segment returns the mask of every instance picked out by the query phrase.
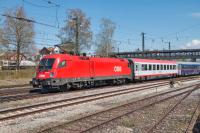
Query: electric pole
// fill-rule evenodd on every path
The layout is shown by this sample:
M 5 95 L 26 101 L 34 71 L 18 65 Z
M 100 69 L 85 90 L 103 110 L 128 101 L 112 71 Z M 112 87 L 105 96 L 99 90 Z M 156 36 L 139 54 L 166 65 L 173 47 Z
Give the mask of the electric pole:
M 142 50 L 144 53 L 145 49 L 145 38 L 144 37 L 145 33 L 143 32 L 141 33 L 142 39 Z
M 171 55 L 170 51 L 171 49 L 171 45 L 170 41 L 168 42 L 164 42 L 168 44 L 169 56 L 169 61 L 171 59 Z
M 78 17 L 72 19 L 75 20 L 76 26 L 76 38 L 75 41 L 76 39 L 75 46 L 75 53 L 78 54 L 79 52 L 79 26 Z
M 171 42 L 164 42 L 168 44 L 168 50 L 171 50 Z

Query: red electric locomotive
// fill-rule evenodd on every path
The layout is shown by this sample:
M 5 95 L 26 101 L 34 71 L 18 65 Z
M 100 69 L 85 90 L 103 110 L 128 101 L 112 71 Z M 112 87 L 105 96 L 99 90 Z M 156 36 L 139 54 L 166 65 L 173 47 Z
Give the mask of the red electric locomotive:
M 63 91 L 72 88 L 78 88 L 91 86 L 95 86 L 101 84 L 120 84 L 133 79 L 131 63 L 126 59 L 112 58 L 86 57 L 88 56 L 77 56 L 65 54 L 51 54 L 53 55 L 48 55 L 43 58 L 42 58 L 36 71 L 36 76 L 37 77 L 33 78 L 32 83 L 34 87 L 39 87 L 39 86 L 45 89 L 51 90 L 55 90 L 54 89 Z

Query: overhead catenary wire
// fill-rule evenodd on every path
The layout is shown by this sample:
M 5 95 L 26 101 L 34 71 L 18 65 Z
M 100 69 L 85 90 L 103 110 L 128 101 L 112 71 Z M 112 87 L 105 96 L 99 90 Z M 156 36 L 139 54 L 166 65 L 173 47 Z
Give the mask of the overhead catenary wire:
M 49 44 L 37 42 L 32 41 L 34 42 L 21 42 L 23 43 L 27 43 L 25 44 L 31 43 L 41 46 L 45 46 L 54 47 L 54 44 Z M 6 43 L 3 45 L 16 44 L 16 42 L 15 42 L 8 42 L 10 43 Z M 0 41 L 0 43 L 4 43 L 4 41 Z
M 20 17 L 13 16 L 5 14 L 0 14 L 0 15 L 4 17 L 8 17 L 16 19 L 21 21 L 25 21 L 31 23 L 33 23 L 45 26 L 53 28 L 60 29 L 58 27 L 48 24 L 36 21 L 31 19 Z
M 197 24 L 190 26 L 183 29 L 179 31 L 175 32 L 172 34 L 167 35 L 160 37 L 152 36 L 153 37 L 148 37 L 149 35 L 149 34 L 148 32 L 147 35 L 148 33 L 147 38 L 148 39 L 150 40 L 152 44 L 156 42 L 157 43 L 159 42 L 160 44 L 160 42 L 164 44 L 163 42 L 166 41 L 172 41 L 169 39 L 165 39 L 170 35 L 174 35 L 174 38 L 172 38 L 178 41 L 179 41 L 184 38 L 187 38 L 182 36 L 181 37 L 181 33 L 182 33 L 195 27 L 200 25 L 200 24 Z M 52 8 L 56 7 L 56 9 L 60 7 L 60 5 L 56 3 L 51 0 L 40 0 L 45 2 L 42 3 L 46 2 L 44 3 L 47 3 L 44 5 L 52 5 L 50 6 L 45 6 L 48 8 Z M 42 24 L 42 25 L 45 24 L 46 27 L 48 25 L 48 27 L 50 26 L 55 28 L 58 29 L 59 29 L 59 25 L 57 13 L 56 14 L 56 20 L 58 24 L 57 26 L 53 25 L 51 25 L 47 24 L 36 21 L 35 21 L 31 23 Z M 133 40 L 133 43 L 135 43 L 135 41 L 139 41 L 141 40 L 130 39 L 132 38 L 130 37 L 127 38 L 131 38 L 128 40 Z M 132 44 L 132 42 L 130 43 L 129 42 L 127 43 L 127 41 L 121 41 L 120 39 L 121 42 L 128 44 Z M 32 19 L 26 19 L 28 20 L 24 20 L 22 21 L 26 21 L 30 22 L 28 21 Z M 31 0 L 21 0 L 24 1 L 28 1 L 28 2 Z M 39 4 L 39 6 L 44 6 L 40 4 Z M 22 19 L 20 18 L 15 18 L 18 19 Z M 47 40 L 51 41 L 48 39 L 47 39 Z M 126 34 L 129 35 L 131 34 Z M 33 3 L 32 1 L 31 3 Z M 123 32 L 122 34 L 124 34 Z M 135 44 L 134 46 L 136 46 Z M 151 33 L 150 35 L 151 36 Z
M 58 15 L 58 11 L 60 7 L 60 5 L 49 0 L 42 0 L 47 4 L 52 6 L 49 6 L 36 4 L 32 2 L 30 2 L 27 0 L 22 0 L 24 6 L 24 3 L 26 3 L 32 6 L 38 7 L 41 8 L 56 8 L 55 15 L 55 26 L 57 24 L 58 29 L 59 27 L 60 23 L 59 25 Z
M 22 0 L 24 4 L 25 3 L 36 7 L 45 8 L 51 8 L 56 6 L 49 6 L 36 4 L 27 0 Z
M 60 5 L 56 3 L 51 1 L 52 0 L 42 0 L 48 3 L 49 4 L 53 5 L 57 7 L 60 7 Z

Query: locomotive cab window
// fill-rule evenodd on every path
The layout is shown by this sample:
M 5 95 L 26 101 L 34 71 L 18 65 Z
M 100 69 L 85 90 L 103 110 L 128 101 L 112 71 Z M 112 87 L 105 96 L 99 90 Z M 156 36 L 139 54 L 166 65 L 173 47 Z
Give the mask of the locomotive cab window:
M 45 58 L 41 60 L 39 64 L 39 69 L 40 71 L 45 70 L 51 70 L 53 66 L 55 59 L 53 58 Z
M 58 68 L 61 68 L 66 67 L 66 61 L 65 60 L 61 62 L 60 62 L 58 66 Z

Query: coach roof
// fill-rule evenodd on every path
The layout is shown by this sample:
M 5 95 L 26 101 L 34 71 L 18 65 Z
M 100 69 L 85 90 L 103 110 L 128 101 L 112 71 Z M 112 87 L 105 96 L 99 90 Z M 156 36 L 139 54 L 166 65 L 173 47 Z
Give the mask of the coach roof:
M 139 62 L 152 63 L 165 63 L 176 64 L 177 62 L 177 61 L 163 60 L 147 59 L 135 58 L 133 58 L 131 59 L 135 62 Z

